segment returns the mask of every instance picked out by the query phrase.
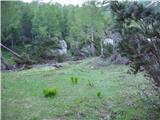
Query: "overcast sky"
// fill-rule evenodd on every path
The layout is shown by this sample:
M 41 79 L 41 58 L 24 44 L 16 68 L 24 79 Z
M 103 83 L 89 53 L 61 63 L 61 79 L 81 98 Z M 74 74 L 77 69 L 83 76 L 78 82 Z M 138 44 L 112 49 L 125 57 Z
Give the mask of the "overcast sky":
M 80 5 L 84 2 L 82 1 L 87 1 L 85 0 L 42 0 L 40 1 L 47 2 L 52 1 L 54 3 L 55 2 L 59 3 L 63 5 L 63 4 L 68 5 L 69 4 L 76 5 Z M 21 1 L 27 2 L 31 2 L 33 0 L 23 0 Z

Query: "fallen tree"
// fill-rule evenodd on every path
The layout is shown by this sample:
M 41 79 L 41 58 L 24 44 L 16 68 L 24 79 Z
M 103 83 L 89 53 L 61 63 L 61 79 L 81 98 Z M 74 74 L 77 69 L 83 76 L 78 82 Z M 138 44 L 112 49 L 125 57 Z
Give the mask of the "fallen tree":
M 18 54 L 12 50 L 0 43 L 1 47 L 2 47 L 13 55 L 22 60 L 24 59 Z
M 0 43 L 0 46 L 6 50 L 14 56 L 14 59 L 16 63 L 15 68 L 14 66 L 9 64 L 3 57 L 1 54 L 1 62 L 5 67 L 6 70 L 16 69 L 17 68 L 24 69 L 28 68 L 27 69 L 31 68 L 32 61 L 25 56 L 22 56 L 17 53 L 9 48 Z

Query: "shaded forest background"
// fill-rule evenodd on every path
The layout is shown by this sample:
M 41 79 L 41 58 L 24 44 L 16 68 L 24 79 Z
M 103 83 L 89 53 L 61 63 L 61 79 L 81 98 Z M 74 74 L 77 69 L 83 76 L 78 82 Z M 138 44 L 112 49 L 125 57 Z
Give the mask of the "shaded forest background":
M 73 56 L 83 57 L 104 55 L 108 57 L 112 53 L 112 59 L 118 59 L 119 56 L 124 56 L 128 58 L 127 63 L 131 63 L 130 65 L 133 73 L 137 73 L 142 69 L 144 69 L 149 77 L 153 78 L 155 82 L 159 87 L 160 83 L 159 72 L 160 60 L 160 45 L 159 41 L 160 35 L 160 14 L 159 10 L 160 3 L 156 1 L 123 2 L 113 1 L 108 2 L 106 1 L 101 2 L 94 0 L 85 2 L 80 6 L 67 5 L 63 5 L 56 3 L 43 3 L 39 1 L 34 1 L 30 3 L 26 3 L 19 1 L 14 2 L 12 1 L 2 1 L 2 26 L 2 44 L 10 48 L 14 51 L 18 53 L 22 57 L 15 58 L 15 62 L 19 64 L 32 64 L 36 63 L 43 62 L 49 59 L 55 60 L 61 62 L 68 59 L 73 60 Z M 67 49 L 63 53 L 63 46 Z M 107 45 L 105 50 L 104 47 L 105 41 Z M 114 35 L 113 33 L 118 33 L 118 35 Z M 88 55 L 84 55 L 88 52 Z M 106 38 L 111 38 L 106 40 Z M 103 54 L 106 52 L 108 54 Z
M 38 1 L 34 1 L 31 3 L 26 3 L 18 1 L 17 2 L 9 1 L 2 1 L 2 44 L 10 48 L 20 54 L 20 58 L 14 58 L 17 64 L 32 64 L 36 63 L 43 62 L 50 59 L 55 60 L 61 62 L 68 59 L 73 60 L 73 56 L 83 57 L 94 56 L 98 55 L 104 56 L 105 51 L 107 51 L 106 57 L 112 54 L 112 59 L 114 60 L 123 58 L 118 56 L 124 56 L 128 59 L 126 63 L 129 64 L 130 62 L 131 70 L 134 73 L 144 70 L 149 78 L 152 78 L 156 85 L 156 86 L 160 86 L 160 79 L 159 75 L 160 71 L 160 41 L 160 14 L 159 10 L 160 2 L 155 1 L 123 2 L 114 1 L 106 2 L 107 1 L 100 2 L 92 0 L 94 1 L 88 1 L 83 3 L 82 6 L 64 5 L 56 3 L 43 3 Z M 65 47 L 67 52 L 63 52 L 61 43 L 63 43 Z M 104 43 L 107 42 L 106 49 L 104 49 Z M 88 51 L 92 54 L 85 55 Z M 113 33 L 118 33 L 118 35 L 114 35 Z M 109 38 L 106 42 L 106 38 Z
M 101 39 L 104 39 L 105 33 L 111 24 L 112 19 L 110 11 L 106 11 L 106 9 L 99 3 L 95 1 L 85 2 L 82 6 L 64 5 L 59 4 L 34 2 L 30 3 L 26 3 L 18 1 L 16 2 L 2 1 L 2 43 L 6 46 L 19 53 L 23 55 L 36 60 L 40 60 L 43 58 L 53 58 L 57 57 L 55 49 L 59 49 L 59 41 L 64 39 L 67 43 L 68 54 L 72 55 L 76 55 L 78 50 L 84 45 L 93 43 L 93 44 L 96 49 L 96 55 L 100 55 L 100 43 Z

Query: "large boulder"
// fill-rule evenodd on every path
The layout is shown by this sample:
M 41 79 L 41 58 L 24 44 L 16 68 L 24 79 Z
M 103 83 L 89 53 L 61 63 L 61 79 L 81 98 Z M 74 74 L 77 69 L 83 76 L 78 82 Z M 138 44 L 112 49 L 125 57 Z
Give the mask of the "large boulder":
M 114 51 L 115 50 L 116 50 L 118 45 L 122 38 L 121 37 L 120 33 L 113 31 L 109 31 L 108 34 L 107 38 L 108 37 L 106 40 L 108 40 L 109 43 L 112 43 Z
M 65 40 L 62 40 L 58 41 L 58 48 L 50 48 L 49 50 L 49 48 L 44 51 L 43 52 L 42 57 L 45 59 L 54 59 L 58 61 L 64 61 L 69 59 L 70 57 L 67 52 L 67 44 Z
M 122 38 L 121 37 L 119 33 L 114 31 L 110 31 L 109 30 L 108 35 L 106 39 L 105 38 L 103 44 L 105 45 L 103 46 L 110 44 L 113 46 L 113 51 L 111 57 L 111 61 L 115 63 L 122 64 L 128 64 L 129 62 L 130 61 L 126 58 L 121 56 L 121 55 L 118 51 L 118 45 Z
M 121 54 L 116 51 L 114 51 L 111 57 L 111 61 L 114 63 L 119 64 L 123 64 L 128 65 L 129 64 L 129 60 L 125 57 L 123 57 L 120 55 Z
M 101 44 L 101 56 L 102 58 L 106 58 L 110 56 L 112 54 L 113 50 L 113 46 L 114 42 L 113 39 L 109 38 L 104 38 L 106 39 L 102 39 Z
M 93 43 L 89 44 L 85 44 L 80 51 L 86 55 L 84 56 L 88 56 L 86 57 L 91 56 L 95 56 L 96 54 L 96 50 Z
M 65 40 L 60 40 L 60 49 L 58 49 L 60 55 L 67 54 L 67 44 Z

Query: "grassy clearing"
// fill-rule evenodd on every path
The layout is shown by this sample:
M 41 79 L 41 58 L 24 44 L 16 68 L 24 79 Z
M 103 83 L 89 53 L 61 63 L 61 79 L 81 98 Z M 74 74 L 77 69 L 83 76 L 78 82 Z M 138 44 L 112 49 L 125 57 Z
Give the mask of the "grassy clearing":
M 139 103 L 139 97 L 137 94 L 138 90 L 134 87 L 135 83 L 139 85 L 145 86 L 145 82 L 143 77 L 140 73 L 136 76 L 127 74 L 128 67 L 123 65 L 108 65 L 105 67 L 96 67 L 96 62 L 97 64 L 100 58 L 90 58 L 77 63 L 66 63 L 64 67 L 60 69 L 56 69 L 52 67 L 38 67 L 28 70 L 21 71 L 17 72 L 2 72 L 2 119 L 5 120 L 80 120 L 78 119 L 85 120 L 126 120 L 137 119 L 143 120 L 145 112 L 136 106 L 141 103 L 141 100 Z M 43 94 L 43 90 L 48 87 L 52 87 L 57 89 L 57 95 L 53 98 L 45 98 Z M 70 77 L 77 77 L 78 79 L 77 84 L 73 84 Z M 96 96 L 100 91 L 100 97 Z

